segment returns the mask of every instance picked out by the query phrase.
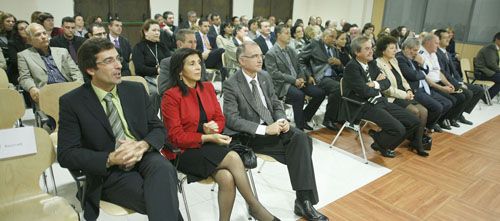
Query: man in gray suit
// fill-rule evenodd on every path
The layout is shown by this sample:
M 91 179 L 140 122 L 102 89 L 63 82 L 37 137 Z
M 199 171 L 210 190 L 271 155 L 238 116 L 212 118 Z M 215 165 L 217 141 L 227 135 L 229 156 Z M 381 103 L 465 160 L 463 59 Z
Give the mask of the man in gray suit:
M 306 78 L 303 71 L 299 68 L 298 61 L 298 56 L 296 52 L 288 46 L 291 37 L 290 33 L 290 29 L 282 25 L 275 26 L 275 32 L 277 36 L 276 44 L 267 52 L 265 59 L 265 65 L 273 80 L 274 88 L 279 99 L 284 99 L 286 95 L 285 102 L 291 104 L 293 109 L 296 128 L 303 130 L 303 129 L 312 130 L 313 128 L 306 123 L 310 121 L 318 109 L 325 97 L 325 91 L 316 85 L 308 84 L 305 80 Z M 311 96 L 312 98 L 306 108 L 304 110 L 304 105 L 305 95 Z
M 500 31 L 494 35 L 493 43 L 486 46 L 481 49 L 477 54 L 474 66 L 475 68 L 475 74 L 477 79 L 484 80 L 488 80 L 496 83 L 489 89 L 489 93 L 492 98 L 498 94 L 500 90 Z
M 271 156 L 280 162 L 287 165 L 292 186 L 296 193 L 297 197 L 294 210 L 295 214 L 309 220 L 329 220 L 326 216 L 316 211 L 313 205 L 318 202 L 318 196 L 312 160 L 312 140 L 303 132 L 289 125 L 282 106 L 275 93 L 271 78 L 267 72 L 262 71 L 263 57 L 262 51 L 255 42 L 246 41 L 238 47 L 236 54 L 241 68 L 235 74 L 225 81 L 223 86 L 224 96 L 223 112 L 226 119 L 226 128 L 235 131 L 252 135 L 245 143 L 257 153 L 262 153 Z
M 49 47 L 49 36 L 44 27 L 36 23 L 32 23 L 26 28 L 32 47 L 18 53 L 19 83 L 24 90 L 29 92 L 32 99 L 38 104 L 38 99 L 39 89 L 47 84 L 76 81 L 83 81 L 83 76 L 66 48 Z
M 164 92 L 173 86 L 175 79 L 172 79 L 170 73 L 170 61 L 171 57 L 168 57 L 161 60 L 160 65 L 160 71 L 158 77 L 158 91 L 161 98 Z M 196 49 L 197 42 L 195 36 L 195 31 L 188 29 L 181 29 L 176 32 L 176 40 L 177 48 L 187 48 Z M 207 76 L 206 69 L 204 62 L 201 62 L 201 81 L 207 81 L 209 80 Z
M 336 39 L 336 31 L 332 29 L 325 29 L 320 40 L 315 40 L 306 46 L 304 48 L 302 52 L 299 56 L 299 63 L 303 72 L 306 73 L 308 83 L 313 85 L 317 84 L 328 94 L 328 102 L 324 118 L 323 125 L 331 130 L 338 130 L 338 128 L 335 124 L 335 122 L 339 121 L 339 111 L 341 102 L 340 87 L 339 79 L 342 77 L 343 67 L 341 62 L 338 58 L 337 52 L 334 46 Z

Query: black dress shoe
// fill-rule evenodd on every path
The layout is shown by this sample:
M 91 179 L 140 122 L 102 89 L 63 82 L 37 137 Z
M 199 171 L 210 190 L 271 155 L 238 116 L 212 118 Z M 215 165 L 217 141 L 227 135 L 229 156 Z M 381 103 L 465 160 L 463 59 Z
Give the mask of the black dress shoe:
M 474 124 L 470 121 L 466 119 L 465 118 L 463 115 L 459 117 L 458 121 L 461 123 L 468 125 L 472 125 Z
M 382 156 L 390 158 L 394 158 L 396 155 L 394 151 L 395 150 L 390 150 L 380 147 L 377 143 L 373 142 L 375 143 L 372 143 L 371 148 L 375 150 L 380 152 L 382 155 Z
M 313 128 L 306 123 L 305 123 L 303 127 L 303 129 L 313 131 L 311 130 L 315 130 Z
M 451 126 L 459 128 L 460 126 L 457 122 L 456 120 L 450 120 L 450 124 Z
M 324 126 L 329 129 L 331 130 L 338 131 L 339 131 L 340 127 L 339 129 L 332 121 L 325 121 L 323 122 L 323 126 Z
M 413 143 L 415 142 L 411 142 L 409 145 L 410 152 L 411 151 L 416 150 L 417 154 L 420 156 L 426 157 L 430 155 L 425 151 L 423 147 L 419 147 L 415 144 Z
M 329 221 L 329 219 L 314 208 L 312 204 L 309 200 L 304 200 L 303 202 L 299 202 L 297 199 L 295 200 L 294 213 L 298 216 L 300 216 L 309 221 Z
M 440 128 L 448 130 L 451 130 L 451 127 L 447 125 L 443 122 L 439 123 Z

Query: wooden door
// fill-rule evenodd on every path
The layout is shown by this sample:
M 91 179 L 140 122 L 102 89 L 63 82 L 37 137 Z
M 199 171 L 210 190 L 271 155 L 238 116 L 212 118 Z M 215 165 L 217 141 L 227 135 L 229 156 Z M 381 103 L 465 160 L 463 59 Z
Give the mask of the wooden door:
M 197 13 L 198 18 L 206 17 L 209 13 L 215 13 L 219 14 L 223 22 L 228 19 L 232 18 L 232 0 L 201 0 L 203 1 L 197 0 L 179 0 L 179 23 L 187 19 L 187 12 L 192 10 Z
M 254 11 L 253 15 L 254 17 L 259 16 L 263 16 L 261 17 L 267 18 L 271 15 L 275 16 L 276 18 L 276 22 L 280 21 L 286 22 L 286 20 L 292 17 L 293 9 L 293 0 L 254 0 Z

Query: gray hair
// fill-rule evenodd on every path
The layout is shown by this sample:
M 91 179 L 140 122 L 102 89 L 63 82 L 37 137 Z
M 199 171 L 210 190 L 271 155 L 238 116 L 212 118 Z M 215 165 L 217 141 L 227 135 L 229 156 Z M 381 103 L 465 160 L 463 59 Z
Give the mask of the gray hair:
M 414 37 L 410 37 L 406 39 L 402 44 L 402 49 L 408 49 L 406 48 L 411 49 L 416 48 L 420 46 L 420 43 L 418 39 Z
M 236 57 L 238 60 L 241 56 L 241 55 L 245 53 L 246 49 L 249 45 L 254 45 L 258 46 L 258 44 L 253 41 L 246 41 L 242 42 L 242 44 L 238 46 L 236 53 Z
M 336 32 L 334 29 L 330 28 L 327 28 L 323 31 L 322 36 L 323 37 L 324 37 L 333 33 L 337 33 Z
M 430 33 L 426 34 L 422 39 L 422 45 L 423 45 L 427 42 L 432 41 L 436 37 L 434 34 Z
M 355 38 L 351 41 L 351 52 L 354 54 L 361 51 L 362 47 L 361 45 L 370 40 L 368 37 L 364 36 L 359 36 Z
M 25 29 L 29 37 L 31 38 L 33 37 L 35 33 L 32 32 L 32 30 L 33 28 L 38 26 L 43 28 L 45 31 L 45 28 L 41 25 L 37 23 L 34 23 L 34 22 L 30 24 L 25 28 L 27 29 Z

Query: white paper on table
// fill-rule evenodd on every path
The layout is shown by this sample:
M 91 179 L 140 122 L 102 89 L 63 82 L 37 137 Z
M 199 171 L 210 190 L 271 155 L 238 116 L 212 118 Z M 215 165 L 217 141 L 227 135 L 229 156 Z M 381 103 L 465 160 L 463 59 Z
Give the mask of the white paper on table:
M 25 155 L 32 154 L 37 152 L 34 130 L 34 127 L 20 127 L 18 128 L 4 129 L 0 130 L 0 159 L 3 159 L 12 157 Z

